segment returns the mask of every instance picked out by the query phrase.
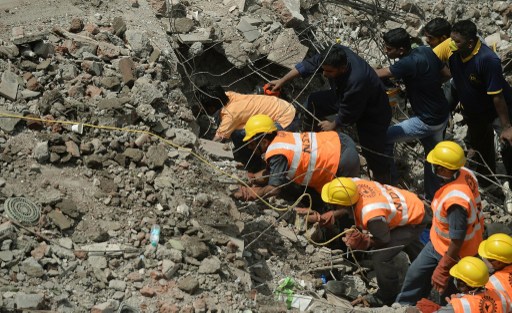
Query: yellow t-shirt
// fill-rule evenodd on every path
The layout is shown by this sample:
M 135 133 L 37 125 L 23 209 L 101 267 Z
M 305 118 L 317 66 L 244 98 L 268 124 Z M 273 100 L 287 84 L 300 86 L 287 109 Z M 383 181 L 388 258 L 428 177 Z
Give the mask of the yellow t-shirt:
M 292 104 L 279 98 L 273 96 L 263 95 L 241 94 L 233 92 L 225 92 L 229 99 L 228 105 L 221 109 L 220 116 L 221 121 L 215 135 L 224 138 L 229 138 L 234 130 L 242 129 L 250 117 L 259 114 L 264 114 L 270 117 L 284 128 L 290 125 L 294 118 L 296 111 Z
M 434 46 L 433 51 L 443 63 L 447 64 L 449 58 L 452 54 L 453 53 L 450 47 L 451 38 L 447 38 L 447 39 L 435 47 Z

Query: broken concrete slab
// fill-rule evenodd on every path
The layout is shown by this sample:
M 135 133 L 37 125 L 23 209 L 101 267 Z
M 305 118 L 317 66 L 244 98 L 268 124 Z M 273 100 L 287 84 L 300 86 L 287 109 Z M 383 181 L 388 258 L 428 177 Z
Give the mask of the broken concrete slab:
M 168 26 L 167 32 L 170 33 L 181 33 L 183 34 L 188 33 L 193 30 L 194 25 L 194 21 L 191 19 L 187 18 L 183 18 L 179 17 L 181 18 L 176 18 L 170 19 Z
M 124 21 L 122 17 L 115 17 L 112 24 L 114 34 L 119 37 L 122 38 L 127 29 L 126 23 Z
M 251 22 L 246 19 L 248 18 L 243 17 L 240 21 L 237 26 L 237 30 L 239 30 L 243 35 L 248 42 L 252 42 L 259 38 L 261 34 L 257 27 L 249 23 Z
M 0 96 L 2 96 L 12 101 L 15 101 L 17 97 L 18 87 L 19 85 L 18 80 L 18 76 L 15 74 L 11 72 L 7 71 L 8 72 L 4 72 L 2 76 L 2 80 L 0 84 Z
M 210 156 L 215 158 L 222 159 L 234 159 L 233 154 L 231 149 L 226 149 L 226 144 L 209 140 L 200 138 L 202 139 L 199 139 L 199 143 L 200 149 Z
M 181 34 L 179 35 L 178 36 L 179 41 L 184 44 L 192 44 L 196 42 L 206 43 L 210 43 L 213 41 L 212 40 L 209 33 L 202 32 L 202 33 Z
M 271 51 L 267 57 L 267 59 L 284 67 L 291 69 L 293 69 L 296 64 L 303 60 L 307 53 L 308 48 L 300 43 L 300 41 L 298 37 L 293 29 L 288 28 L 282 31 L 273 43 Z
M 72 222 L 65 216 L 59 211 L 55 210 L 54 210 L 48 214 L 48 216 L 59 229 L 64 230 L 68 229 L 72 227 Z
M 31 34 L 21 36 L 23 37 L 12 38 L 11 41 L 16 45 L 21 45 L 38 41 L 40 41 L 46 38 L 48 34 L 49 33 L 44 32 L 43 33 Z
M 131 58 L 127 57 L 129 58 L 122 58 L 119 62 L 119 70 L 122 76 L 122 80 L 124 84 L 129 86 L 129 87 L 133 86 L 134 81 L 135 83 L 135 78 L 133 74 L 134 63 Z
M 0 116 L 0 129 L 1 129 L 8 133 L 13 131 L 18 123 L 22 120 L 18 118 Z M 0 113 L 1 113 L 14 116 L 18 115 L 17 113 L 1 110 L 0 109 Z

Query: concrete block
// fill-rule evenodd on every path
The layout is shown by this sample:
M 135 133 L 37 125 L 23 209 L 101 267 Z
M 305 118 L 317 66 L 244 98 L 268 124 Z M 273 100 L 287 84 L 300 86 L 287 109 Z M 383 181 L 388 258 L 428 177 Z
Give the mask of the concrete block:
M 122 80 L 124 84 L 129 86 L 131 87 L 135 81 L 135 78 L 133 74 L 134 63 L 131 58 L 122 58 L 119 62 L 119 70 L 122 76 Z
M 212 157 L 215 157 L 221 159 L 233 159 L 233 154 L 231 150 L 232 149 L 226 149 L 226 144 L 209 140 L 204 139 L 200 138 L 199 141 L 200 149 Z
M 205 43 L 209 43 L 213 41 L 210 38 L 210 34 L 208 33 L 191 33 L 189 34 L 182 34 L 178 35 L 178 38 L 180 42 L 186 44 L 190 43 L 191 44 L 197 42 Z
M 294 68 L 295 64 L 303 60 L 307 53 L 308 49 L 307 47 L 301 44 L 299 38 L 295 33 L 293 29 L 288 28 L 282 31 L 273 43 L 271 51 L 267 57 L 267 59 L 273 62 L 281 65 L 290 69 Z
M 17 97 L 18 85 L 19 85 L 18 80 L 18 76 L 15 74 L 11 72 L 4 72 L 2 76 L 2 80 L 0 84 L 0 96 L 2 96 L 12 101 L 15 101 Z
M 238 30 L 242 33 L 244 37 L 248 42 L 252 42 L 259 38 L 261 34 L 256 26 L 250 24 L 250 20 L 249 22 L 246 17 L 242 18 L 237 26 L 237 30 Z

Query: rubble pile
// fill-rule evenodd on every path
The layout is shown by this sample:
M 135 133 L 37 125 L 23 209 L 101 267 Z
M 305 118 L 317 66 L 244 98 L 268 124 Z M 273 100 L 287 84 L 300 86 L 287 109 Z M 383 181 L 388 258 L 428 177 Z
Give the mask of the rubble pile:
M 30 200 L 40 211 L 40 217 L 31 225 L 7 216 L 5 206 L 0 205 L 0 311 L 47 310 L 58 312 L 286 312 L 286 297 L 275 297 L 282 278 L 293 277 L 295 291 L 304 296 L 293 299 L 303 308 L 328 311 L 351 307 L 348 301 L 330 296 L 323 300 L 322 276 L 332 263 L 347 283 L 345 298 L 350 300 L 376 286 L 369 264 L 354 264 L 338 251 L 316 246 L 294 230 L 294 216 L 256 203 L 235 203 L 229 195 L 236 185 L 235 175 L 243 177 L 225 146 L 201 139 L 193 99 L 194 84 L 247 79 L 243 89 L 250 89 L 255 82 L 282 74 L 303 58 L 338 38 L 376 64 L 386 61 L 378 48 L 380 32 L 403 25 L 414 36 L 431 17 L 444 16 L 452 21 L 463 18 L 475 19 L 487 41 L 495 43 L 507 72 L 512 69 L 512 6 L 508 1 L 480 2 L 438 2 L 433 6 L 417 1 L 390 1 L 373 17 L 350 1 L 324 4 L 314 0 L 211 1 L 201 0 L 73 0 L 52 16 L 41 0 L 35 2 L 32 21 L 26 3 L 1 10 L 0 15 L 2 33 L 0 43 L 0 204 L 18 196 Z M 407 179 L 413 189 L 420 187 L 423 165 L 412 154 L 405 159 L 413 169 Z M 485 214 L 488 220 L 509 224 L 512 220 L 496 205 Z M 161 225 L 161 237 L 156 248 L 150 244 L 150 231 L 153 224 Z M 289 205 L 285 200 L 271 199 L 272 205 L 281 208 Z M 276 73 L 256 68 L 263 59 Z M 223 76 L 202 75 L 210 66 Z M 207 64 L 194 68 L 195 59 L 207 58 Z M 456 125 L 455 137 L 463 137 L 464 127 Z M 361 266 L 367 270 L 368 285 L 361 278 Z M 210 50 L 214 50 L 219 59 L 210 60 Z M 301 87 L 299 81 L 289 89 Z

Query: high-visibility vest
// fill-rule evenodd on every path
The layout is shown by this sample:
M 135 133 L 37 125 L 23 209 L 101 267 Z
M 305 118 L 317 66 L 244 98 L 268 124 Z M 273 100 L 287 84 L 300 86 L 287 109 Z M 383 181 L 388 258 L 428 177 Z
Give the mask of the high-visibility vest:
M 510 298 L 505 293 L 494 290 L 486 289 L 482 292 L 473 295 L 467 294 L 459 298 L 452 298 L 450 301 L 455 313 L 510 313 L 512 309 L 512 304 Z
M 486 284 L 486 288 L 501 291 L 505 293 L 512 299 L 512 265 L 508 265 L 508 266 L 500 270 L 495 272 L 494 274 L 490 276 L 488 283 Z
M 458 205 L 464 208 L 467 213 L 467 229 L 463 244 L 459 253 L 459 257 L 472 256 L 477 255 L 478 247 L 483 238 L 484 220 L 481 210 L 481 200 L 478 188 L 477 179 L 470 170 L 463 167 L 459 172 L 459 176 L 453 181 L 441 187 L 435 194 L 431 206 L 433 213 L 433 217 L 432 226 L 430 232 L 430 239 L 435 250 L 441 255 L 445 254 L 451 241 L 449 235 L 448 209 L 453 205 Z
M 334 131 L 295 133 L 279 131 L 274 139 L 269 146 L 265 154 L 265 160 L 268 160 L 271 156 L 281 155 L 285 156 L 288 161 L 288 167 L 287 178 L 300 185 L 313 187 L 316 191 L 321 192 L 322 187 L 336 177 L 336 174 L 340 160 L 341 148 L 341 143 L 338 133 Z
M 422 201 L 414 194 L 406 190 L 387 185 L 383 185 L 378 182 L 354 178 L 354 181 L 358 187 L 359 199 L 354 208 L 354 215 L 356 224 L 366 230 L 367 226 L 369 220 L 376 217 L 383 217 L 388 224 L 390 229 L 406 225 L 416 225 L 422 222 L 425 214 L 424 205 Z

